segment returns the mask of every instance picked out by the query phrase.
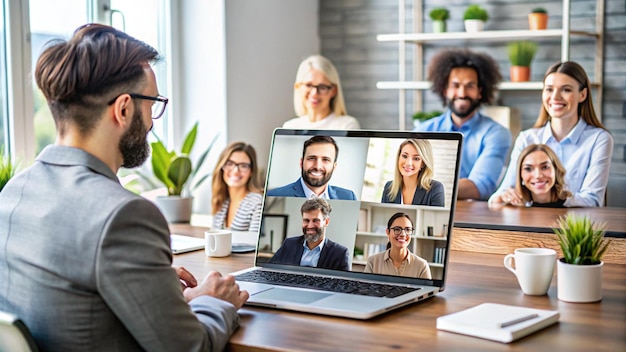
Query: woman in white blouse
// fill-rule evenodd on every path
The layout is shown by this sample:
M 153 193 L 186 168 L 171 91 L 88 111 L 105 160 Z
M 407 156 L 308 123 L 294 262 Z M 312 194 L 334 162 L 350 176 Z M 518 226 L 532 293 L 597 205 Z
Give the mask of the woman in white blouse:
M 294 106 L 297 117 L 287 121 L 283 124 L 283 128 L 300 129 L 334 129 L 339 130 L 360 128 L 358 121 L 353 117 L 348 115 L 345 106 L 339 75 L 331 61 L 320 55 L 314 55 L 307 58 L 299 65 L 294 86 Z
M 516 166 L 521 151 L 530 144 L 546 144 L 555 152 L 564 165 L 567 172 L 565 178 L 567 189 L 573 194 L 564 201 L 564 207 L 596 207 L 604 205 L 606 189 L 609 175 L 614 142 L 613 138 L 596 116 L 591 95 L 589 78 L 583 68 L 574 61 L 554 63 L 547 71 L 543 79 L 542 106 L 539 116 L 533 128 L 521 132 L 516 141 L 512 151 L 508 170 L 498 190 L 490 197 L 489 202 L 519 205 L 524 205 L 523 197 L 515 190 Z
M 233 142 L 220 155 L 218 162 L 213 172 L 212 189 L 212 200 L 213 228 L 217 229 L 228 228 L 239 231 L 255 231 L 259 229 L 261 220 L 262 190 L 255 150 L 251 145 L 241 142 Z

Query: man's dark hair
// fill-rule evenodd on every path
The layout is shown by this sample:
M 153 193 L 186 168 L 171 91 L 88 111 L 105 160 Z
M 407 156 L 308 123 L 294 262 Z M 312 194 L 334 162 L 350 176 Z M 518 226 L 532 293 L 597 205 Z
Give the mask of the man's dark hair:
M 330 213 L 332 210 L 330 203 L 324 199 L 319 197 L 315 197 L 305 201 L 301 207 L 301 214 L 315 210 L 321 210 L 323 215 L 324 219 L 328 218 Z
M 120 94 L 133 92 L 141 87 L 145 80 L 145 66 L 159 60 L 159 54 L 154 48 L 112 27 L 98 24 L 88 24 L 78 28 L 69 40 L 55 40 L 48 43 L 38 60 L 35 70 L 35 80 L 45 97 L 54 118 L 57 129 L 60 135 L 64 134 L 66 124 L 71 121 L 77 125 L 83 134 L 87 134 L 92 130 L 110 101 Z
M 427 72 L 427 79 L 432 82 L 431 91 L 438 95 L 441 99 L 444 105 L 446 104 L 446 91 L 451 70 L 455 68 L 471 68 L 477 73 L 478 79 L 478 86 L 481 92 L 481 97 L 480 102 L 491 104 L 495 97 L 495 91 L 499 82 L 503 80 L 497 63 L 492 57 L 484 53 L 476 53 L 466 49 L 444 49 L 436 54 L 430 61 Z
M 338 146 L 333 138 L 329 136 L 321 136 L 317 135 L 310 138 L 304 142 L 302 154 L 302 159 L 304 159 L 306 151 L 307 148 L 311 145 L 316 144 L 320 144 L 324 143 L 327 144 L 331 144 L 334 146 L 335 150 L 335 158 L 334 162 L 336 162 L 338 158 Z

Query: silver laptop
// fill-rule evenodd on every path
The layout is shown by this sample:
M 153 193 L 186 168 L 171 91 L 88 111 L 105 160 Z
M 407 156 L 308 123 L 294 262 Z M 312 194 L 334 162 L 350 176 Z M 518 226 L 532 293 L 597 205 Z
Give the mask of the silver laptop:
M 266 183 L 261 226 L 256 249 L 255 266 L 235 273 L 239 286 L 250 293 L 248 305 L 360 319 L 367 319 L 406 305 L 429 298 L 444 290 L 457 189 L 462 140 L 461 133 L 431 133 L 357 130 L 349 131 L 276 129 L 273 134 Z M 324 184 L 324 178 L 329 178 L 325 196 L 332 209 L 325 224 L 322 251 L 308 248 L 304 235 L 316 234 L 310 224 L 317 221 L 301 211 L 304 203 L 313 196 L 304 191 L 302 176 L 310 183 Z M 389 182 L 414 175 L 412 167 L 418 160 L 427 165 L 426 159 L 430 159 L 431 193 L 416 195 L 412 201 L 421 205 L 402 205 L 400 194 L 395 198 L 383 191 Z M 396 253 L 402 253 L 398 246 L 409 248 L 411 259 L 397 268 L 386 254 L 393 236 Z M 302 161 L 304 142 L 316 141 L 311 146 L 329 144 L 328 136 L 337 145 L 336 165 L 327 157 L 328 149 L 310 148 Z M 410 220 L 409 225 L 392 226 L 387 236 L 388 222 L 399 213 L 406 214 Z M 415 157 L 416 148 L 432 153 L 431 157 Z M 408 159 L 410 166 L 403 166 Z

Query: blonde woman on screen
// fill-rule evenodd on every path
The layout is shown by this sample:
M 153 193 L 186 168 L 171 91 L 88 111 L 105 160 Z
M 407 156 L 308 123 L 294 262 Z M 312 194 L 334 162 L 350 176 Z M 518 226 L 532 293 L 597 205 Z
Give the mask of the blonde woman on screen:
M 411 241 L 411 236 L 414 232 L 413 223 L 408 215 L 401 212 L 397 212 L 389 219 L 386 231 L 389 240 L 388 249 L 384 252 L 379 253 L 369 256 L 364 272 L 369 273 L 421 278 L 426 279 L 432 279 L 431 271 L 426 260 L 410 252 L 408 248 Z
M 298 69 L 294 86 L 294 106 L 297 117 L 285 122 L 282 127 L 294 129 L 332 129 L 336 130 L 351 129 L 359 129 L 360 125 L 354 117 L 348 115 L 345 106 L 339 75 L 335 67 L 330 60 L 320 55 L 313 55 L 301 62 Z

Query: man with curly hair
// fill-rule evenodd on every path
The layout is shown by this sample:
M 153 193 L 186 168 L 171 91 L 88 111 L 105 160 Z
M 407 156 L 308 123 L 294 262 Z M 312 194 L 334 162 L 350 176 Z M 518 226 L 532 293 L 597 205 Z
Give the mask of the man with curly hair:
M 473 52 L 467 49 L 444 49 L 435 55 L 428 66 L 427 77 L 432 83 L 431 90 L 441 98 L 443 105 L 448 108 L 442 115 L 428 120 L 415 129 L 421 131 L 461 132 L 464 136 L 458 194 L 458 199 L 476 199 L 485 200 L 495 191 L 512 143 L 511 133 L 506 128 L 478 111 L 482 103 L 492 104 L 497 86 L 502 79 L 497 63 L 487 54 Z

